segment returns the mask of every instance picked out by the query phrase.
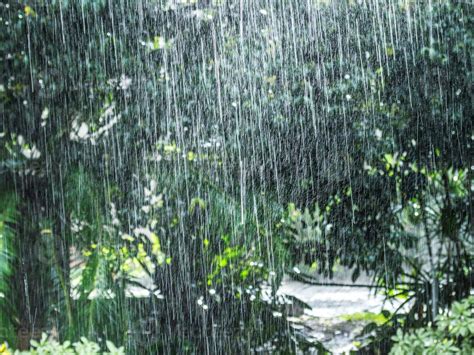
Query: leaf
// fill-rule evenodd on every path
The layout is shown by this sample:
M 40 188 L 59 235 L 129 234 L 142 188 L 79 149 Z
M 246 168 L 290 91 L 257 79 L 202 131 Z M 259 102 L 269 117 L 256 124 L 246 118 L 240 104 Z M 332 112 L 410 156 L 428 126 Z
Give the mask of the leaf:
M 384 158 L 387 163 L 392 166 L 396 165 L 395 164 L 395 161 L 393 155 L 386 153 L 385 155 L 384 153 Z
M 204 200 L 198 197 L 194 197 L 196 198 L 192 198 L 190 203 L 189 212 L 192 213 L 194 212 L 196 207 L 199 207 L 200 210 L 204 210 L 206 208 L 206 204 Z
M 118 350 L 112 342 L 108 340 L 106 340 L 106 344 L 107 348 L 110 352 L 114 352 Z
M 31 6 L 27 5 L 25 5 L 24 10 L 25 16 L 29 17 L 33 17 L 36 16 L 36 13 Z
M 353 283 L 354 282 L 358 279 L 358 278 L 360 275 L 360 268 L 358 267 L 356 267 L 352 274 L 351 278 Z
M 377 323 L 373 322 L 368 324 L 363 328 L 363 329 L 361 333 L 364 335 L 367 334 L 369 334 L 378 328 L 378 327 Z
M 80 286 L 79 284 L 80 299 L 86 299 L 89 295 L 95 288 L 96 282 L 97 284 L 99 265 L 99 260 L 98 253 L 94 252 L 88 259 L 85 267 L 82 273 Z
M 226 258 L 221 258 L 219 262 L 219 266 L 222 268 L 227 266 L 228 264 L 228 262 Z

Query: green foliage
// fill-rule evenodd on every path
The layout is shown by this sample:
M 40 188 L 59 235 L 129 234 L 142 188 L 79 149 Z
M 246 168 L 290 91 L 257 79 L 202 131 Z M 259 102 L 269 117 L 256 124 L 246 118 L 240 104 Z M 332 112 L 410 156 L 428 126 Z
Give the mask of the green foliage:
M 311 175 L 315 198 L 308 203 L 308 189 L 301 189 L 306 198 L 293 199 L 302 211 L 316 201 L 321 206 L 327 205 L 322 223 L 306 214 L 299 222 L 290 222 L 284 233 L 296 248 L 299 240 L 291 235 L 298 229 L 298 235 L 312 234 L 303 253 L 312 248 L 313 255 L 304 260 L 293 257 L 292 263 L 303 261 L 310 265 L 316 261 L 320 270 L 330 269 L 336 261 L 353 269 L 353 280 L 364 271 L 372 274 L 378 289 L 386 293 L 387 297 L 403 299 L 411 308 L 407 315 L 394 314 L 392 326 L 403 320 L 406 326 L 417 326 L 433 321 L 437 311 L 467 296 L 471 286 L 473 256 L 472 233 L 473 210 L 472 141 L 472 122 L 470 109 L 472 98 L 472 65 L 469 53 L 474 45 L 472 7 L 464 2 L 440 1 L 420 7 L 407 1 L 393 14 L 407 30 L 414 19 L 427 40 L 422 45 L 411 41 L 385 41 L 381 53 L 374 55 L 372 49 L 380 44 L 372 35 L 378 29 L 364 28 L 369 35 L 344 33 L 348 46 L 352 37 L 359 47 L 348 49 L 348 53 L 355 53 L 364 48 L 359 65 L 353 66 L 353 59 L 343 57 L 325 63 L 332 71 L 327 84 L 319 88 L 328 98 L 329 110 L 323 113 L 317 100 L 302 101 L 297 107 L 308 107 L 308 115 L 324 116 L 327 120 L 312 122 L 333 137 L 333 144 L 324 150 L 324 140 L 301 139 L 307 149 L 315 142 L 307 157 L 316 156 L 323 166 L 319 168 L 317 161 L 311 165 L 316 172 Z M 314 48 L 316 58 L 332 53 L 331 43 Z M 354 6 L 352 16 L 364 18 L 365 8 Z M 299 156 L 307 154 L 304 148 L 297 148 Z M 307 79 L 305 85 L 305 93 L 313 83 Z M 325 226 L 330 226 L 330 233 L 326 236 Z M 389 35 L 382 28 L 380 36 Z M 402 36 L 412 36 L 402 30 Z M 312 127 L 308 119 L 305 128 Z M 321 237 L 329 244 L 320 243 Z M 308 64 L 308 78 L 311 71 Z
M 123 347 L 117 348 L 111 341 L 106 341 L 107 351 L 102 352 L 98 344 L 83 337 L 81 337 L 80 341 L 72 343 L 68 341 L 61 343 L 58 342 L 43 333 L 41 338 L 39 341 L 31 340 L 31 350 L 27 351 L 14 351 L 13 354 L 18 355 L 41 355 L 45 354 L 52 355 L 97 355 L 101 354 L 106 355 L 126 355 Z
M 13 278 L 15 268 L 16 250 L 16 233 L 15 226 L 18 222 L 17 197 L 13 192 L 7 191 L 2 191 L 0 186 L 0 341 L 6 341 L 10 344 L 16 344 L 16 336 L 15 331 L 17 320 L 16 304 L 14 295 Z
M 394 291 L 387 297 L 404 297 L 406 302 L 415 299 L 412 309 L 408 315 L 408 322 L 415 322 L 415 313 L 418 323 L 433 319 L 438 308 L 444 308 L 456 300 L 460 300 L 469 294 L 471 273 L 473 260 L 472 254 L 470 218 L 469 213 L 471 198 L 468 191 L 472 191 L 474 182 L 466 173 L 465 169 L 455 170 L 451 168 L 431 171 L 427 169 L 417 167 L 412 163 L 410 172 L 402 174 L 400 168 L 392 177 L 396 180 L 398 195 L 402 196 L 404 179 L 414 172 L 424 180 L 424 184 L 412 198 L 405 202 L 401 196 L 392 213 L 398 218 L 398 223 L 394 225 L 390 236 L 387 240 L 387 247 L 399 263 L 397 268 L 392 268 L 391 272 L 395 285 L 386 284 L 386 275 L 378 275 L 379 283 Z
M 359 321 L 372 322 L 378 325 L 381 325 L 386 323 L 388 319 L 387 315 L 383 313 L 377 314 L 370 312 L 357 312 L 359 313 L 355 313 L 346 315 L 342 315 L 341 318 L 347 321 Z
M 329 213 L 332 204 L 328 204 L 326 208 L 321 210 L 317 204 L 312 212 L 306 207 L 303 212 L 296 208 L 294 204 L 289 204 L 288 209 L 282 221 L 284 242 L 289 251 L 292 258 L 293 262 L 299 262 L 318 266 L 318 272 L 328 275 L 332 275 L 335 261 L 334 254 L 335 252 L 332 248 L 332 237 L 331 233 L 332 225 L 328 220 Z
M 427 327 L 404 333 L 399 329 L 396 335 L 392 338 L 394 345 L 390 353 L 394 355 L 415 354 L 469 354 L 473 352 L 474 348 L 474 297 L 470 297 L 461 301 L 453 303 L 450 311 L 445 314 L 439 316 L 436 320 L 436 326 Z
M 0 5 L 0 101 L 2 120 L 0 130 L 0 176 L 15 182 L 25 216 L 19 243 L 27 271 L 13 276 L 2 258 L 0 270 L 20 284 L 31 282 L 18 299 L 24 300 L 20 314 L 39 314 L 38 324 L 59 327 L 60 338 L 74 340 L 83 335 L 137 345 L 128 335 L 130 325 L 153 323 L 151 334 L 159 334 L 139 350 L 169 352 L 178 349 L 209 350 L 208 333 L 222 335 L 245 324 L 247 334 L 256 335 L 251 346 L 239 337 L 245 351 L 283 333 L 285 322 L 276 322 L 258 298 L 259 286 L 267 282 L 274 295 L 286 267 L 299 262 L 317 265 L 319 271 L 331 276 L 335 263 L 354 268 L 354 280 L 364 271 L 373 272 L 378 286 L 390 296 L 416 301 L 409 318 L 413 324 L 431 321 L 435 310 L 465 296 L 472 272 L 472 79 L 473 25 L 472 6 L 462 1 L 395 1 L 388 8 L 372 1 L 253 2 L 239 11 L 219 1 L 139 2 L 36 0 Z M 132 307 L 125 294 L 130 284 L 147 290 L 150 296 Z M 51 258 L 38 262 L 32 245 L 43 240 Z M 154 285 L 139 285 L 144 274 Z M 270 324 L 268 332 L 259 325 L 262 318 Z M 287 212 L 281 210 L 292 200 Z

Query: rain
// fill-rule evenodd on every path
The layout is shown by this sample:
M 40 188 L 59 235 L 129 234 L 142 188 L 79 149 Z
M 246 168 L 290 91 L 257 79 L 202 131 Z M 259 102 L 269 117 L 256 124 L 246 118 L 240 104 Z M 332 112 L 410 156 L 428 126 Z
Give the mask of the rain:
M 473 88 L 474 4 L 467 0 L 0 0 L 0 354 L 417 354 L 472 353 L 474 349 L 474 123 Z

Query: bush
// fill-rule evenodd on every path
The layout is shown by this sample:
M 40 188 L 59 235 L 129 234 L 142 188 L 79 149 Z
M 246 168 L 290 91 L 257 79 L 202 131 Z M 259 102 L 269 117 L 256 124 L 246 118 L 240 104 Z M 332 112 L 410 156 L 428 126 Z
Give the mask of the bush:
M 101 352 L 100 346 L 94 342 L 82 337 L 80 341 L 72 343 L 68 341 L 66 341 L 62 344 L 47 336 L 44 332 L 40 341 L 31 340 L 31 349 L 27 351 L 21 351 L 15 350 L 14 355 L 33 355 L 40 354 L 44 355 L 48 354 L 55 355 L 94 355 L 98 354 L 109 355 L 124 355 L 125 353 L 123 346 L 118 348 L 111 342 L 106 340 L 107 351 Z M 12 354 L 4 343 L 0 348 L 0 353 L 8 355 Z
M 404 333 L 399 329 L 396 335 L 392 339 L 395 343 L 390 353 L 394 355 L 409 354 L 452 354 L 456 353 L 467 354 L 472 354 L 474 350 L 474 297 L 471 296 L 459 302 L 453 303 L 451 310 L 446 314 L 437 317 L 436 326 L 427 327 Z

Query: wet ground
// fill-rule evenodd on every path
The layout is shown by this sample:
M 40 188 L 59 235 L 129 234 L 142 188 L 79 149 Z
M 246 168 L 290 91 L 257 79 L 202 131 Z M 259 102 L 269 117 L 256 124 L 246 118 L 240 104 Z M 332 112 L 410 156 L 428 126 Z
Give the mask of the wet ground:
M 321 286 L 311 285 L 285 277 L 279 292 L 280 293 L 295 297 L 308 305 L 312 309 L 305 309 L 303 314 L 289 318 L 299 330 L 307 337 L 321 342 L 327 349 L 336 354 L 340 354 L 356 349 L 354 342 L 368 321 L 364 320 L 355 320 L 350 316 L 369 312 L 377 315 L 384 309 L 393 311 L 397 305 L 385 303 L 383 295 L 375 295 L 369 287 L 329 286 Z

